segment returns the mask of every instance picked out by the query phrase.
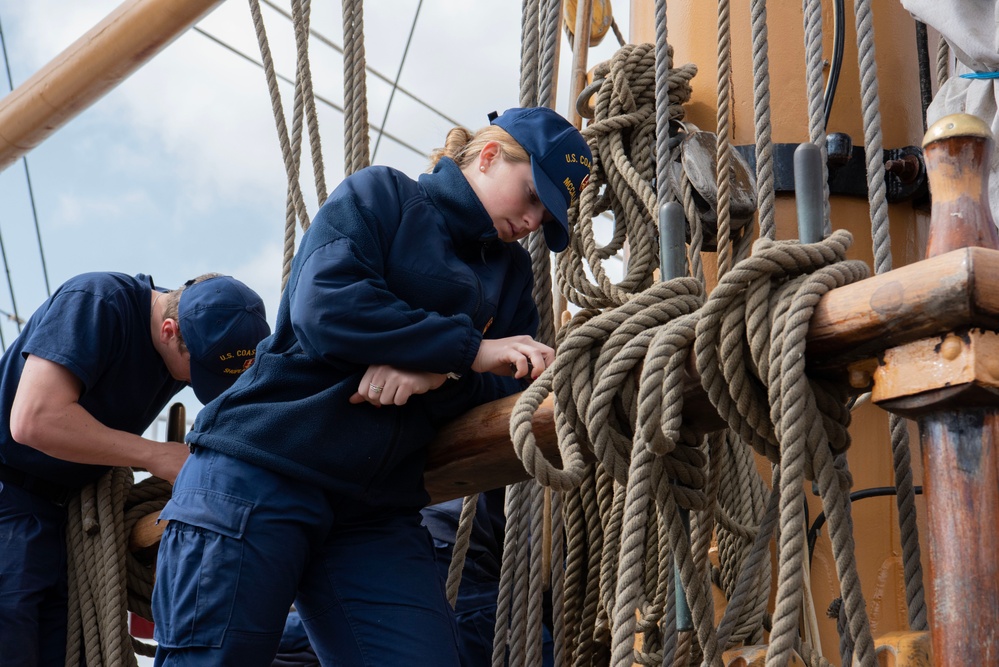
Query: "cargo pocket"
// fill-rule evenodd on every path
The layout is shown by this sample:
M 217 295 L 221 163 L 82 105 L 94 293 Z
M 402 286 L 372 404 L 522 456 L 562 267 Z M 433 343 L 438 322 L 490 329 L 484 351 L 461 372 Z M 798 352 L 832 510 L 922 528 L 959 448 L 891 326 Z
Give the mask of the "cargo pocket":
M 251 502 L 233 496 L 204 489 L 188 489 L 175 495 L 161 513 L 160 519 L 170 521 L 159 547 L 156 589 L 153 596 L 153 613 L 155 624 L 155 641 L 168 648 L 205 647 L 220 647 L 228 627 L 240 578 L 243 547 L 243 536 L 252 506 Z

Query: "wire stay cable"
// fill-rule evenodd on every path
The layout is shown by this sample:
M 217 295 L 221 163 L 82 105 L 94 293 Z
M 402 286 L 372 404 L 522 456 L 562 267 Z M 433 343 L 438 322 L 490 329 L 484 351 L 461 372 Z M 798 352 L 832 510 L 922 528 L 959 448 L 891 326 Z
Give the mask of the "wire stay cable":
M 407 40 L 395 78 L 392 84 L 392 89 L 385 110 L 381 126 L 383 129 L 386 125 L 398 85 L 407 57 L 422 6 L 424 0 L 419 0 L 417 8 L 412 22 Z M 380 143 L 384 131 L 380 129 L 372 152 L 371 161 L 374 162 Z
M 200 34 L 245 60 L 263 69 L 263 64 L 259 61 L 214 35 L 195 25 L 192 30 Z M 428 157 L 428 152 L 420 149 L 388 132 L 383 132 L 386 137 L 403 147 L 422 157 Z M 319 94 L 315 94 L 316 100 L 342 114 L 344 113 L 343 107 Z M 277 73 L 278 78 L 284 82 L 294 86 L 294 80 Z M 382 128 L 372 125 L 374 129 L 382 131 Z

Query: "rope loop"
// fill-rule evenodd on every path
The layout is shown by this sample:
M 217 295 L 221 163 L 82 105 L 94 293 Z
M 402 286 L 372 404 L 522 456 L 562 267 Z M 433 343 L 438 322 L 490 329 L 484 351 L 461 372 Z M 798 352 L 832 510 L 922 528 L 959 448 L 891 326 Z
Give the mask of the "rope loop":
M 658 267 L 657 198 L 654 186 L 655 90 L 655 50 L 652 44 L 623 46 L 610 60 L 595 67 L 595 80 L 603 80 L 595 96 L 595 116 L 583 132 L 593 154 L 590 182 L 570 212 L 570 246 L 557 257 L 556 277 L 558 288 L 571 302 L 585 308 L 611 308 L 622 305 L 653 282 L 653 270 Z M 683 119 L 683 105 L 691 96 L 690 80 L 697 71 L 693 64 L 669 70 L 669 113 L 671 118 Z M 604 263 L 622 249 L 627 241 L 630 252 L 625 274 L 617 284 L 609 278 Z M 595 238 L 594 219 L 608 211 L 612 212 L 615 223 L 612 239 L 601 246 Z

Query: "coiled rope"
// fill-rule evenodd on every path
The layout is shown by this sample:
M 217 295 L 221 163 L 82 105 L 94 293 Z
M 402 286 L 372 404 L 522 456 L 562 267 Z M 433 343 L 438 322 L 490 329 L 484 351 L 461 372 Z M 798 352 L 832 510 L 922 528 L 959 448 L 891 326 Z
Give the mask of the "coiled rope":
M 68 579 L 69 596 L 66 667 L 79 667 L 81 654 L 89 667 L 133 667 L 137 664 L 136 655 L 152 656 L 156 648 L 131 637 L 128 631 L 127 610 L 152 621 L 150 602 L 153 585 L 153 563 L 141 561 L 137 555 L 127 552 L 128 538 L 137 520 L 164 507 L 170 496 L 171 484 L 157 478 L 148 478 L 134 485 L 130 468 L 112 468 L 97 481 L 86 486 L 69 502 L 67 523 Z
M 656 130 L 655 50 L 652 44 L 627 45 L 616 53 L 611 60 L 595 67 L 594 77 L 603 81 L 597 93 L 594 120 L 582 131 L 593 153 L 593 163 L 589 185 L 581 191 L 569 247 L 557 257 L 556 278 L 559 291 L 571 302 L 583 308 L 607 308 L 621 305 L 651 284 L 654 269 L 658 267 L 657 200 L 652 180 L 655 175 L 652 148 Z M 668 118 L 679 120 L 684 116 L 683 105 L 691 96 L 690 80 L 697 71 L 693 65 L 669 69 Z M 626 242 L 630 253 L 625 273 L 621 281 L 613 283 L 604 267 L 604 262 L 621 250 Z M 614 221 L 613 238 L 604 246 L 597 245 L 594 220 L 605 211 L 612 211 Z
M 758 452 L 780 466 L 780 528 L 777 602 L 766 665 L 785 665 L 792 649 L 797 648 L 804 550 L 802 482 L 806 477 L 817 481 L 825 510 L 837 514 L 837 528 L 830 527 L 837 569 L 850 622 L 850 632 L 862 665 L 875 665 L 870 629 L 856 573 L 848 498 L 849 474 L 834 457 L 848 447 L 846 396 L 842 388 L 806 377 L 804 343 L 810 316 L 821 295 L 834 288 L 867 277 L 866 264 L 844 260 L 851 236 L 840 230 L 821 243 L 806 245 L 759 240 L 750 259 L 745 260 L 719 283 L 706 304 L 698 324 L 696 348 L 698 371 L 711 401 L 728 425 Z M 767 316 L 757 316 L 761 308 Z M 747 359 L 740 349 L 750 352 Z

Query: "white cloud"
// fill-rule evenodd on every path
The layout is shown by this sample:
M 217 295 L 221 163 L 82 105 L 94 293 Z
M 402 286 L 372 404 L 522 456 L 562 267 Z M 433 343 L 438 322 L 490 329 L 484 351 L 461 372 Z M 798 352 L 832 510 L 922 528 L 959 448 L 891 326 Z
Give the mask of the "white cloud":
M 130 218 L 130 212 L 149 205 L 149 197 L 147 193 L 133 190 L 133 191 L 109 193 L 98 193 L 83 199 L 75 194 L 61 194 L 56 197 L 57 204 L 53 218 L 53 229 L 58 230 L 86 224 L 93 220 L 99 220 L 112 225 L 123 223 Z

